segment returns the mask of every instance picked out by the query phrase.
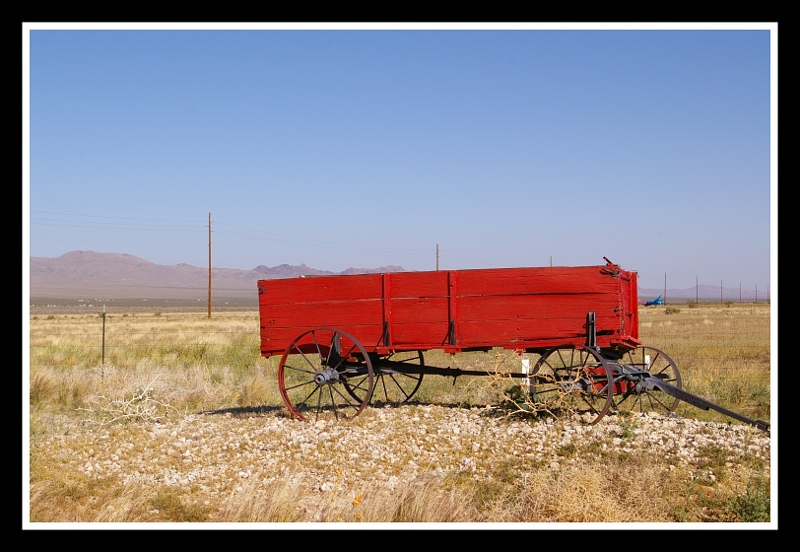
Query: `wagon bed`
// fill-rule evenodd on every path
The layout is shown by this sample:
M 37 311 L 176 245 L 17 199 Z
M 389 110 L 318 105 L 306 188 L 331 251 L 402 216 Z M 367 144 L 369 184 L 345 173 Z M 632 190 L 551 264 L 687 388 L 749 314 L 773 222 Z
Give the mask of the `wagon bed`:
M 601 349 L 624 351 L 638 346 L 637 274 L 612 265 L 601 266 L 482 269 L 325 276 L 258 281 L 262 356 L 282 354 L 301 332 L 320 326 L 336 327 L 358 338 L 367 351 L 379 354 L 402 351 L 442 349 L 449 353 L 490 349 L 496 347 L 531 352 L 541 351 L 557 346 L 584 344 L 586 337 L 587 313 L 594 312 L 597 344 Z

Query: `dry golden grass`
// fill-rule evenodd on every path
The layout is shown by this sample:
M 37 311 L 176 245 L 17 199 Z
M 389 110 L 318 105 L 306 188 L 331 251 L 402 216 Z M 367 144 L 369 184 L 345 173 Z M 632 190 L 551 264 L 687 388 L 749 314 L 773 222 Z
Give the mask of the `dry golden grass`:
M 751 418 L 770 420 L 771 321 L 769 303 L 692 304 L 677 306 L 678 312 L 666 313 L 677 308 L 640 308 L 640 337 L 646 344 L 663 350 L 675 361 L 682 375 L 684 389 L 719 405 Z M 724 421 L 726 417 L 711 410 L 703 411 L 684 403 L 678 409 L 678 414 L 710 420 Z
M 623 418 L 593 427 L 580 439 L 558 444 L 571 430 L 560 421 L 546 430 L 551 456 L 523 450 L 533 442 L 531 437 L 501 437 L 503 431 L 521 432 L 542 424 L 534 420 L 503 421 L 494 414 L 469 414 L 469 408 L 500 404 L 507 381 L 492 378 L 427 376 L 415 399 L 421 404 L 463 406 L 464 426 L 482 431 L 474 440 L 453 434 L 453 409 L 432 410 L 412 405 L 405 410 L 369 409 L 350 423 L 349 431 L 384 439 L 378 444 L 348 443 L 348 428 L 333 428 L 333 441 L 314 434 L 284 454 L 298 455 L 297 475 L 281 471 L 296 462 L 290 458 L 271 467 L 262 465 L 263 449 L 275 446 L 272 426 L 298 428 L 287 414 L 276 385 L 277 358 L 264 359 L 259 356 L 258 312 L 202 313 L 137 313 L 107 313 L 104 327 L 100 314 L 31 315 L 29 356 L 30 516 L 31 522 L 211 522 L 490 523 L 618 522 L 636 523 L 769 521 L 770 455 L 742 446 L 737 453 L 713 442 L 683 465 L 670 454 L 658 455 L 648 448 L 628 450 L 613 443 L 631 441 L 646 428 Z M 640 308 L 640 336 L 645 345 L 665 350 L 681 369 L 684 389 L 751 418 L 770 420 L 770 310 L 768 304 L 705 305 Z M 214 446 L 214 470 L 254 470 L 249 478 L 227 475 L 233 482 L 209 495 L 206 483 L 177 485 L 161 476 L 146 486 L 125 480 L 130 474 L 114 471 L 113 465 L 140 458 L 153 474 L 179 473 L 194 461 L 187 443 L 199 426 Z M 436 351 L 426 352 L 426 364 L 483 370 L 519 370 L 520 358 L 503 350 L 450 356 Z M 393 489 L 371 483 L 358 467 L 366 453 L 383 455 L 384 478 L 409 478 Z M 682 404 L 677 412 L 684 418 L 730 423 L 723 415 Z M 339 465 L 326 463 L 335 454 L 352 454 L 354 446 L 362 457 Z M 239 436 L 236 447 L 216 434 Z M 749 433 L 736 433 L 746 446 Z M 197 422 L 198 413 L 213 414 Z

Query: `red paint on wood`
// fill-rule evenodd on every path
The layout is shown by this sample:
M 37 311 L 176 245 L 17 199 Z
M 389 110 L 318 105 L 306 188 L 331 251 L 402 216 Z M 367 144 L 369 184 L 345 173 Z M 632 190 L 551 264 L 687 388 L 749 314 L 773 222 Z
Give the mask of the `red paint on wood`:
M 318 327 L 333 327 L 352 334 L 368 351 L 382 353 L 392 350 L 443 349 L 449 352 L 497 347 L 531 350 L 560 346 L 585 344 L 587 313 L 594 312 L 596 316 L 597 345 L 603 348 L 632 348 L 638 345 L 638 297 L 636 273 L 621 270 L 617 265 L 600 266 L 487 269 L 312 277 L 258 281 L 261 324 L 261 351 L 264 356 L 280 354 L 303 332 Z

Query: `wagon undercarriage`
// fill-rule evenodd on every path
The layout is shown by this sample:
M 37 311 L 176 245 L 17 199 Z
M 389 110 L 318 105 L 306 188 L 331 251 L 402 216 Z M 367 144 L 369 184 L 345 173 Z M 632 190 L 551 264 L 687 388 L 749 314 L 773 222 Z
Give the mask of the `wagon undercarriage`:
M 605 353 L 590 343 L 583 346 L 556 347 L 543 352 L 530 372 L 500 372 L 425 365 L 423 351 L 382 355 L 367 351 L 353 336 L 332 328 L 318 328 L 301 334 L 282 356 L 278 371 L 278 382 L 282 397 L 291 414 L 300 420 L 349 419 L 358 415 L 368 406 L 399 405 L 415 397 L 425 376 L 432 375 L 449 377 L 478 376 L 515 380 L 523 392 L 525 404 L 532 409 L 553 412 L 577 412 L 587 414 L 593 424 L 611 412 L 653 412 L 665 415 L 673 414 L 681 401 L 705 410 L 711 409 L 765 431 L 769 431 L 769 423 L 750 419 L 683 390 L 680 373 L 673 360 L 665 353 L 655 348 L 642 346 L 619 355 Z M 309 337 L 314 346 L 307 345 Z

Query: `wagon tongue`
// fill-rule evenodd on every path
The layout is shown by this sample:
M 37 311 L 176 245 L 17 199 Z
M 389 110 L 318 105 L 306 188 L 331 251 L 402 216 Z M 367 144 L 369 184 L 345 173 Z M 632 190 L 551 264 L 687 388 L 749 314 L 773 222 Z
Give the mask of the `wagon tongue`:
M 665 382 L 659 378 L 654 376 L 649 376 L 644 378 L 641 382 L 644 386 L 652 389 L 656 389 L 690 404 L 704 410 L 712 409 L 725 415 L 740 421 L 754 426 L 764 431 L 769 431 L 770 424 L 761 420 L 754 420 L 715 404 L 696 395 L 687 392 L 680 388 Z

